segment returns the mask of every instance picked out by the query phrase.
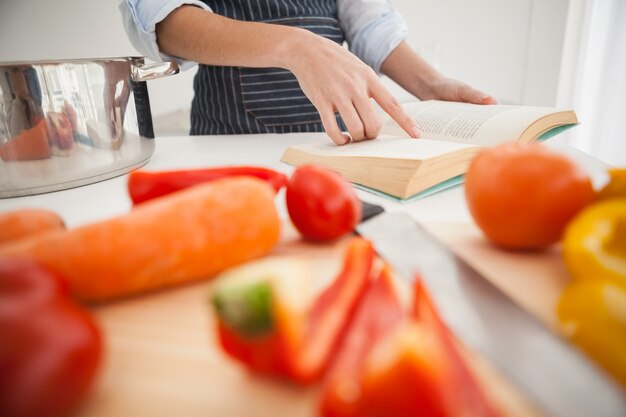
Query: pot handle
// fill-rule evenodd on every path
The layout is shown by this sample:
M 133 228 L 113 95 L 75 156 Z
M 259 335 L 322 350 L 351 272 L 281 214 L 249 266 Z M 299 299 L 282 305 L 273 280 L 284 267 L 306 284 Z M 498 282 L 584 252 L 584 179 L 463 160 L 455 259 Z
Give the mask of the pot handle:
M 158 62 L 160 63 L 140 64 L 131 64 L 131 77 L 134 82 L 141 82 L 161 78 L 179 73 L 179 68 L 176 62 Z

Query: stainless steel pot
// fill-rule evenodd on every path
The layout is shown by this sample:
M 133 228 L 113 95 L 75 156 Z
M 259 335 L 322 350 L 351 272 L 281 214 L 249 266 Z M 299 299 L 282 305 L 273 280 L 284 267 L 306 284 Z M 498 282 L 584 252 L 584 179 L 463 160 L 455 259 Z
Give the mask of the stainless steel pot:
M 147 163 L 154 150 L 154 135 L 147 87 L 145 81 L 178 73 L 178 66 L 174 62 L 145 64 L 142 57 L 11 63 L 0 64 L 0 198 L 31 195 L 84 185 L 121 175 Z

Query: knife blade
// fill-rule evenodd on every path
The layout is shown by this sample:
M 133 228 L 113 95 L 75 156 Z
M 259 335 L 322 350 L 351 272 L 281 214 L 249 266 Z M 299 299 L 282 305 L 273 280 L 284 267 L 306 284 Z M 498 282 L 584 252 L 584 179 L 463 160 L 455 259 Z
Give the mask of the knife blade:
M 427 232 L 408 214 L 399 212 L 389 213 L 364 202 L 364 220 L 356 229 L 357 233 L 373 242 L 377 252 L 404 278 L 412 280 L 416 272 L 420 273 L 444 320 L 453 333 L 468 347 L 484 356 L 503 374 L 524 392 L 535 405 L 548 416 L 561 417 L 626 417 L 626 394 L 598 368 L 578 351 L 510 299 L 469 265 L 446 248 Z

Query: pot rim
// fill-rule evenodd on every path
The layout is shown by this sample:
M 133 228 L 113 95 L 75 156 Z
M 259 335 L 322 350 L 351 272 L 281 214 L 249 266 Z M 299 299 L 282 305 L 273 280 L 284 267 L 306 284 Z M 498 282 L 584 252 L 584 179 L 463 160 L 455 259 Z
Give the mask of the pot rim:
M 105 62 L 120 62 L 139 63 L 143 63 L 146 57 L 142 56 L 127 56 L 123 57 L 111 57 L 89 58 L 85 58 L 53 59 L 48 59 L 28 61 L 16 61 L 0 62 L 0 67 L 12 66 L 15 67 L 22 66 L 45 65 L 74 64 L 102 63 Z

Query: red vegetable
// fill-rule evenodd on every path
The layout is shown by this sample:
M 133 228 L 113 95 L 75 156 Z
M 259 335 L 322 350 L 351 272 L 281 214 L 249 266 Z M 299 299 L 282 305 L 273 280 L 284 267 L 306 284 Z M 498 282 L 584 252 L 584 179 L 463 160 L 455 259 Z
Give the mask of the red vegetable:
M 250 285 L 249 277 L 229 284 L 230 289 L 218 292 L 213 299 L 217 312 L 217 328 L 219 340 L 224 351 L 254 372 L 288 379 L 304 384 L 316 381 L 324 373 L 336 350 L 337 344 L 346 327 L 369 280 L 374 254 L 371 243 L 359 238 L 355 238 L 349 243 L 342 271 L 330 286 L 326 288 L 307 310 L 295 312 L 288 307 L 291 300 L 281 299 L 281 293 L 262 281 Z M 301 277 L 290 273 L 288 277 L 291 282 Z M 259 270 L 264 279 L 271 271 Z M 294 290 L 303 291 L 299 280 Z
M 359 388 L 357 379 L 368 354 L 375 343 L 383 339 L 393 331 L 405 317 L 405 312 L 400 303 L 394 289 L 389 271 L 385 270 L 366 290 L 341 345 L 340 350 L 334 361 L 322 391 L 321 414 L 328 417 L 346 417 L 359 415 L 360 396 L 354 394 Z
M 140 170 L 130 172 L 128 180 L 128 189 L 132 202 L 136 204 L 202 183 L 226 177 L 237 176 L 252 176 L 267 181 L 277 193 L 287 182 L 287 177 L 283 174 L 268 168 L 249 166 L 232 166 L 201 169 L 179 170 L 152 172 Z
M 379 416 L 412 417 L 495 416 L 499 415 L 487 401 L 461 356 L 452 337 L 446 329 L 420 281 L 416 282 L 413 311 L 410 315 L 403 310 L 395 294 L 389 270 L 383 269 L 378 279 L 368 290 L 361 303 L 323 389 L 321 405 L 322 414 L 326 417 L 375 417 Z
M 99 331 L 88 313 L 73 303 L 62 281 L 35 263 L 15 259 L 1 258 L 0 266 L 0 416 L 27 417 L 43 416 L 50 417 L 65 416 L 75 410 L 91 386 L 102 354 L 102 343 Z
M 287 185 L 286 196 L 286 202 L 289 215 L 293 223 L 303 237 L 316 241 L 334 240 L 352 231 L 361 219 L 361 205 L 351 186 L 340 174 L 322 167 L 311 165 L 305 165 L 296 169 Z

